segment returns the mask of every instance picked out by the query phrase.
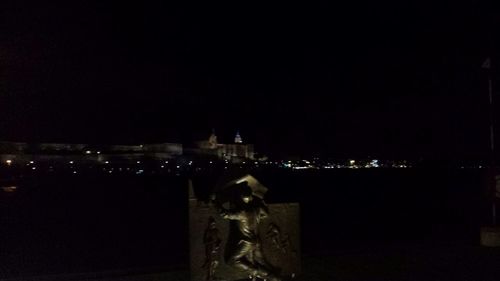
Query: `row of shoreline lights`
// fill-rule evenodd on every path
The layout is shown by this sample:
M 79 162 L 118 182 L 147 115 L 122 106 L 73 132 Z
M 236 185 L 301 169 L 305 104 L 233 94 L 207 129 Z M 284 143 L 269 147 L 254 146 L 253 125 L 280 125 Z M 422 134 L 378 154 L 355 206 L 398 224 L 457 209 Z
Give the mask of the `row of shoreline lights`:
M 5 160 L 6 165 L 10 165 L 14 162 L 12 160 L 8 159 L 9 160 Z M 370 163 L 374 166 L 378 166 L 378 160 L 374 160 Z M 355 164 L 355 160 L 350 160 L 349 162 L 350 165 L 354 165 Z M 188 164 L 189 165 L 195 164 L 194 163 L 191 159 Z M 103 162 L 106 164 L 108 164 L 111 162 L 107 160 Z M 74 161 L 72 160 L 67 163 L 71 164 L 74 164 Z M 303 160 L 306 164 L 310 164 L 310 162 L 305 160 Z M 136 161 L 137 164 L 141 164 L 141 161 L 139 160 Z M 292 161 L 287 161 L 288 163 L 286 164 L 291 165 Z M 34 161 L 29 161 L 29 164 L 34 164 Z M 254 162 L 255 165 L 259 165 L 258 161 Z M 209 164 L 213 164 L 214 163 L 213 161 L 209 161 Z M 223 161 L 227 164 L 229 164 L 227 160 Z M 168 161 L 163 162 L 168 165 L 169 161 Z M 247 164 L 246 161 L 243 161 L 242 164 Z M 274 164 L 278 164 L 280 162 L 274 162 L 274 163 Z M 272 164 L 273 162 L 271 162 L 269 163 Z M 268 164 L 268 162 L 265 163 Z
M 8 166 L 12 165 L 13 161 L 10 159 L 8 159 L 4 161 Z M 29 163 L 25 165 L 29 166 L 31 164 L 35 164 L 35 162 L 33 161 L 29 161 Z M 68 162 L 68 164 L 73 165 L 75 162 L 72 160 Z M 108 161 L 103 162 L 106 164 L 107 164 L 111 163 Z M 140 161 L 136 161 L 137 164 L 139 164 L 142 162 Z M 178 165 L 175 167 L 178 169 L 181 167 Z M 170 161 L 165 161 L 165 164 L 168 164 L 169 162 Z M 192 161 L 191 160 L 189 165 L 190 165 L 194 162 Z M 161 168 L 163 168 L 166 166 L 162 165 L 161 164 Z M 35 167 L 33 167 L 33 170 L 37 168 Z M 212 164 L 212 161 L 209 162 Z M 51 167 L 52 169 L 52 166 Z
M 376 168 L 380 167 L 379 161 L 377 160 L 373 160 L 368 164 L 364 166 L 360 166 L 356 165 L 356 161 L 354 160 L 349 160 L 349 166 L 346 167 L 349 168 Z M 306 160 L 302 160 L 309 166 L 305 167 L 302 167 L 292 166 L 292 161 L 286 161 L 289 162 L 284 164 L 285 167 L 297 169 L 298 168 L 311 168 L 310 162 Z M 8 159 L 4 162 L 9 166 L 13 164 L 13 161 L 10 159 Z M 404 168 L 409 167 L 406 165 L 399 165 L 396 167 Z M 187 165 L 192 166 L 194 162 L 191 160 Z M 72 165 L 76 162 L 73 161 L 72 161 L 67 162 L 71 165 Z M 27 165 L 34 164 L 34 161 L 30 161 Z M 104 161 L 105 164 L 110 164 L 110 162 L 108 161 Z M 140 160 L 136 161 L 137 164 L 141 164 Z M 254 162 L 255 166 L 256 165 L 260 164 L 258 162 Z M 170 161 L 164 161 L 167 165 Z M 209 161 L 209 164 L 213 164 L 213 161 Z M 227 160 L 225 160 L 225 164 L 228 164 Z M 164 168 L 164 165 L 162 165 L 161 168 Z M 180 168 L 180 165 L 175 167 Z M 247 162 L 243 162 L 244 165 Z M 330 169 L 330 166 L 326 167 Z M 274 163 L 277 164 L 277 162 Z
M 9 159 L 4 162 L 8 165 L 10 165 L 14 162 L 13 161 Z M 192 160 L 187 164 L 190 165 L 190 166 L 195 163 Z M 76 163 L 72 160 L 68 162 L 68 164 L 72 164 Z M 106 164 L 110 164 L 110 161 L 107 160 L 103 162 Z M 138 161 L 137 159 L 136 164 L 140 164 L 142 163 L 139 159 Z M 34 161 L 29 161 L 29 164 L 26 165 L 34 164 Z M 166 161 L 163 163 L 168 164 L 169 164 L 169 161 Z M 209 161 L 209 164 L 213 164 L 213 161 Z M 246 162 L 243 162 L 243 164 L 246 164 Z M 254 163 L 257 164 L 257 162 Z M 227 164 L 227 161 L 226 162 Z

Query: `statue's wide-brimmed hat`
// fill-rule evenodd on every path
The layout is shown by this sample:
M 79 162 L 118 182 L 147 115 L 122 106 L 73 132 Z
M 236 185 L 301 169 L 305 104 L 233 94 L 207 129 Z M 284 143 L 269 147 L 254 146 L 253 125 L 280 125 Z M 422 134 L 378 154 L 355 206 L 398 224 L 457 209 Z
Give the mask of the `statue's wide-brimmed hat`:
M 213 191 L 213 194 L 223 193 L 227 190 L 235 188 L 239 188 L 239 186 L 242 186 L 245 181 L 249 188 L 250 187 L 252 191 L 252 195 L 257 197 L 263 199 L 266 192 L 267 192 L 268 188 L 261 184 L 256 178 L 249 174 L 244 174 L 233 173 L 224 175 L 220 178 Z

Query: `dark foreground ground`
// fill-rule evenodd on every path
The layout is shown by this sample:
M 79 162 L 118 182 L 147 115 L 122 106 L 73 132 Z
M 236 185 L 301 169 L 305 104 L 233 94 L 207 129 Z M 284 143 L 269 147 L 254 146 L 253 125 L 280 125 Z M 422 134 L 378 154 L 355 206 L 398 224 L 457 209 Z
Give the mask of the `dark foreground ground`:
M 267 202 L 299 202 L 301 206 L 301 225 L 303 274 L 300 280 L 386 280 L 500 280 L 500 249 L 481 248 L 478 244 L 480 226 L 486 223 L 483 193 L 484 173 L 479 170 L 422 170 L 414 169 L 392 170 L 343 170 L 325 172 L 257 171 L 254 175 L 268 187 Z M 188 267 L 187 178 L 166 176 L 99 176 L 91 175 L 36 177 L 26 179 L 14 193 L 0 192 L 0 280 L 189 280 Z M 195 190 L 202 198 L 216 181 L 217 176 L 194 177 Z
M 311 281 L 379 281 L 403 280 L 414 281 L 436 281 L 440 280 L 469 281 L 497 281 L 500 277 L 500 248 L 485 248 L 477 246 L 468 246 L 453 244 L 432 245 L 428 243 L 407 242 L 380 246 L 363 246 L 347 251 L 303 257 L 303 274 L 296 280 Z M 49 275 L 27 278 L 0 279 L 2 280 L 45 281 L 71 280 L 76 281 L 103 281 L 107 280 L 120 281 L 189 281 L 189 270 L 180 268 L 167 272 L 137 272 L 115 271 L 80 274 L 71 274 Z

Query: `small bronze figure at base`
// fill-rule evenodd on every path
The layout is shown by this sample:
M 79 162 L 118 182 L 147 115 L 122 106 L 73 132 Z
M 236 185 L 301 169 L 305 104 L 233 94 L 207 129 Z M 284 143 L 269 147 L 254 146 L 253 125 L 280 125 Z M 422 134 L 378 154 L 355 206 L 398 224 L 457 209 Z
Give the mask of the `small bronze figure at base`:
M 209 221 L 206 231 L 205 229 L 204 237 L 203 241 L 205 246 L 205 261 L 202 268 L 206 268 L 207 272 L 206 281 L 213 281 L 216 269 L 219 263 L 218 258 L 218 254 L 221 242 L 221 238 L 219 236 L 219 230 L 217 229 L 215 220 L 213 217 L 209 217 Z

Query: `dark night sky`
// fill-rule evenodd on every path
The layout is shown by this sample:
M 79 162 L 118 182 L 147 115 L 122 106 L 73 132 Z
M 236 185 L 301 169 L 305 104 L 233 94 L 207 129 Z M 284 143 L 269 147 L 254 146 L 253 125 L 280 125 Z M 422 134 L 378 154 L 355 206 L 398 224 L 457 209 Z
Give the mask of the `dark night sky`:
M 210 3 L 185 7 L 170 6 L 161 2 L 105 4 L 88 3 L 42 4 L 3 7 L 0 11 L 0 135 L 3 140 L 111 143 L 128 143 L 177 141 L 188 142 L 206 137 L 214 127 L 221 141 L 231 141 L 237 128 L 246 140 L 256 143 L 257 149 L 265 152 L 346 156 L 458 158 L 483 157 L 488 147 L 488 117 L 486 77 L 480 66 L 486 56 L 491 55 L 495 63 L 499 58 L 500 14 L 472 3 L 442 5 L 378 3 L 369 5 L 301 6 L 235 6 Z M 499 75 L 493 66 L 494 77 Z

